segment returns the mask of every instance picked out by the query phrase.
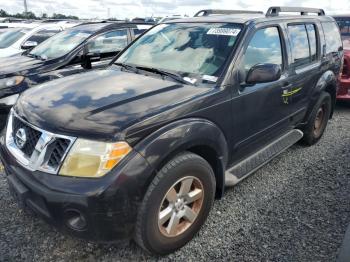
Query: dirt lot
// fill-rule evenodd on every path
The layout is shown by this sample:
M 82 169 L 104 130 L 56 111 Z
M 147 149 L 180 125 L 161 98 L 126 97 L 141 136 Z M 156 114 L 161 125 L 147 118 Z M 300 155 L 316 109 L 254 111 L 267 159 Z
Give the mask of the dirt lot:
M 35 261 L 72 261 L 163 260 L 193 261 L 204 260 L 265 261 L 334 261 L 347 226 L 350 222 L 350 105 L 344 104 L 337 107 L 334 119 L 330 123 L 325 135 L 321 142 L 314 147 L 306 148 L 298 145 L 294 146 L 236 187 L 228 190 L 222 200 L 216 202 L 207 223 L 195 239 L 182 249 L 175 253 L 163 258 L 152 257 L 145 253 L 133 243 L 119 243 L 112 245 L 101 245 L 89 243 L 62 235 L 38 219 L 20 211 L 10 196 L 4 175 L 0 175 L 0 261 L 8 260 Z

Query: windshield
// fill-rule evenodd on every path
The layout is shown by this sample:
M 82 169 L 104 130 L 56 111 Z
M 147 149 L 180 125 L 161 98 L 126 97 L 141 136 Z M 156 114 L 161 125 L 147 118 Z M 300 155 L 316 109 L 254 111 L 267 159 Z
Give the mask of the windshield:
M 91 31 L 81 30 L 69 30 L 61 32 L 55 35 L 43 42 L 32 50 L 29 54 L 35 56 L 39 57 L 46 60 L 49 59 L 53 59 L 58 58 L 67 54 L 73 50 L 91 35 Z
M 238 36 L 241 30 L 241 26 L 236 24 L 220 23 L 175 23 L 173 24 L 161 24 L 153 28 L 140 38 L 119 57 L 116 62 L 136 66 L 159 69 L 180 74 L 183 76 L 200 77 L 204 80 L 215 82 L 220 74 L 225 63 L 230 54 Z
M 335 18 L 339 26 L 343 43 L 345 49 L 350 49 L 350 17 L 338 17 L 336 18 Z
M 22 37 L 23 37 L 28 30 L 26 29 L 7 29 L 6 31 L 0 34 L 0 49 L 6 48 L 10 46 L 20 39 Z

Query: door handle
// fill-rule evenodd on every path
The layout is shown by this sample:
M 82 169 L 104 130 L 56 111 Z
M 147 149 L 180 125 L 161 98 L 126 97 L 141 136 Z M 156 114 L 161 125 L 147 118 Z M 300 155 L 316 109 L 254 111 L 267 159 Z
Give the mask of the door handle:
M 290 87 L 292 85 L 288 82 L 284 82 L 283 85 L 283 87 Z

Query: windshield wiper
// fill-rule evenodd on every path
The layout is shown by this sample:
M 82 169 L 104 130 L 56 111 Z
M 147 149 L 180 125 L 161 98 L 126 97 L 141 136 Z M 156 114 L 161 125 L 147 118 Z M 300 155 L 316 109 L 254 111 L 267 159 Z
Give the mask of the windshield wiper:
M 116 63 L 113 64 L 120 66 L 125 69 L 130 70 L 134 72 L 136 72 L 139 70 L 135 67 L 124 63 L 119 63 L 120 62 Z
M 141 66 L 136 66 L 136 68 L 142 70 L 147 71 L 161 75 L 166 76 L 174 80 L 183 84 L 189 85 L 188 84 L 192 85 L 194 84 L 190 82 L 185 80 L 180 74 L 173 73 L 163 70 L 156 68 L 152 68 Z

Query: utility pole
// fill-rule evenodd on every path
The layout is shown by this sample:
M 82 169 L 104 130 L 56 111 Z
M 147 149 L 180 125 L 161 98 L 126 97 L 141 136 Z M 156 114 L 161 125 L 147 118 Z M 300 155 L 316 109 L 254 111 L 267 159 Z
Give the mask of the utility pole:
M 28 11 L 27 5 L 27 1 L 25 0 L 24 1 L 24 9 L 26 14 Z

